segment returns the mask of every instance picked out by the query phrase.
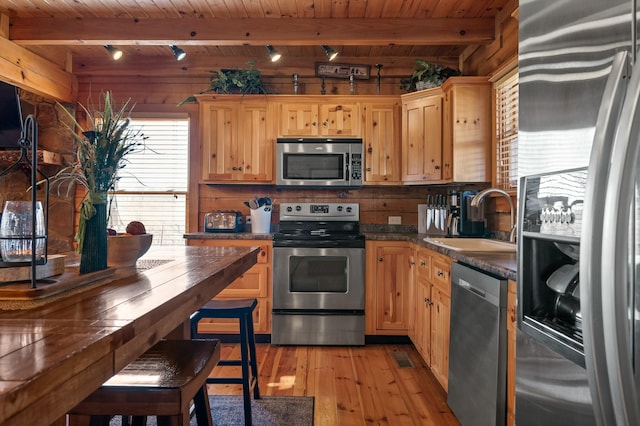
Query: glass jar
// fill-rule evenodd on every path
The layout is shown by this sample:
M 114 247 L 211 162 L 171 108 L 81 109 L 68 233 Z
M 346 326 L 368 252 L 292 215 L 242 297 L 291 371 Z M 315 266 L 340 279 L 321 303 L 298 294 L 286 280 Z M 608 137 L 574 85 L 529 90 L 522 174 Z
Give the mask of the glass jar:
M 33 232 L 33 210 L 31 201 L 7 201 L 4 207 L 1 221 L 0 222 L 0 246 L 3 262 L 30 262 L 32 258 Z M 43 209 L 41 202 L 37 201 L 35 210 L 36 220 L 36 254 L 35 259 L 40 260 L 44 254 L 46 234 Z

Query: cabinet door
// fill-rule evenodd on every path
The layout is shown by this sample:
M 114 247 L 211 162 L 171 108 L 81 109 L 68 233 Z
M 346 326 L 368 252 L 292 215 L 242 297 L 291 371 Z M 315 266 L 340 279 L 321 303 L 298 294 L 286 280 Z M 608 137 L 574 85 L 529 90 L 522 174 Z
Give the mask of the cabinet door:
M 382 104 L 364 104 L 365 125 L 364 130 L 365 184 L 370 183 L 381 184 L 379 183 L 399 184 L 401 177 L 400 165 L 401 161 L 401 135 L 400 128 L 401 120 L 400 116 L 401 110 L 398 102 L 390 102 Z
M 321 104 L 319 107 L 319 135 L 327 136 L 356 137 L 360 135 L 360 124 L 361 118 L 359 112 L 358 104 Z
M 274 136 L 271 130 L 272 126 L 270 122 L 268 107 L 266 103 L 241 104 L 238 114 L 238 148 L 236 169 L 238 173 L 237 180 L 248 182 L 256 182 L 273 183 L 273 164 Z
M 237 154 L 234 130 L 234 107 L 230 104 L 225 104 L 201 103 L 200 108 L 201 131 L 202 147 L 202 179 L 205 181 L 229 181 L 235 179 L 237 170 L 235 170 L 237 159 Z
M 416 300 L 415 337 L 414 344 L 427 365 L 431 367 L 431 311 L 433 302 L 431 300 L 431 286 L 428 282 L 417 280 L 416 285 Z
M 439 93 L 422 99 L 406 102 L 403 106 L 403 126 L 402 155 L 403 181 L 410 182 L 417 182 L 436 181 L 441 179 L 442 143 L 442 97 Z
M 381 330 L 394 330 L 407 332 L 408 326 L 408 294 L 411 284 L 413 268 L 412 269 L 413 255 L 411 248 L 400 246 L 385 246 L 377 248 L 376 253 L 377 262 L 376 273 L 377 280 L 376 291 L 376 329 Z
M 187 240 L 189 246 L 228 246 L 241 247 L 260 246 L 261 250 L 258 256 L 257 263 L 217 295 L 216 298 L 224 299 L 229 298 L 257 298 L 258 304 L 253 315 L 255 333 L 271 333 L 271 304 L 272 286 L 271 282 L 272 272 L 272 241 L 264 240 L 221 240 L 211 239 L 199 240 Z M 202 333 L 239 333 L 238 321 L 234 319 L 202 319 L 199 324 L 198 330 Z
M 447 392 L 448 386 L 449 339 L 450 319 L 450 297 L 435 286 L 431 287 L 431 299 L 433 303 L 431 311 L 431 332 L 431 368 L 432 372 Z
M 512 280 L 508 280 L 508 287 L 507 314 L 507 405 L 507 426 L 513 426 L 515 423 L 515 371 L 516 329 L 516 282 Z
M 490 169 L 491 161 L 490 155 L 491 149 L 491 93 L 490 84 L 485 77 L 454 77 L 443 84 L 445 96 L 443 142 L 443 179 L 448 181 L 485 182 L 491 181 Z
M 280 105 L 280 125 L 279 134 L 284 137 L 291 136 L 315 136 L 319 134 L 318 115 L 318 105 L 315 103 L 284 103 Z

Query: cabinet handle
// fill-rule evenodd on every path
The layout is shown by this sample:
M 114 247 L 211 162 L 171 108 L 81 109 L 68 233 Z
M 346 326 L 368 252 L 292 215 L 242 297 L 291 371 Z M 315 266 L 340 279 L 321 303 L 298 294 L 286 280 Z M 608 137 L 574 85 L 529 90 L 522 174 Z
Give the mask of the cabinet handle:
M 438 165 L 434 166 L 435 171 L 436 170 L 439 170 L 441 168 L 439 167 L 441 166 Z
M 421 261 L 420 264 L 420 266 L 424 266 L 422 267 L 426 266 L 426 262 L 425 261 Z
M 438 271 L 437 272 L 437 276 L 441 277 L 444 276 L 444 272 L 440 270 Z
M 383 258 L 379 258 L 378 260 L 379 262 L 383 262 Z
M 369 166 L 366 170 L 368 171 L 366 172 L 371 172 L 372 170 L 371 166 L 370 168 Z
M 236 168 L 238 169 L 236 170 L 242 171 L 243 170 L 242 166 L 240 166 Z
M 236 171 L 237 169 L 236 165 L 235 167 L 234 165 L 232 168 L 233 171 Z

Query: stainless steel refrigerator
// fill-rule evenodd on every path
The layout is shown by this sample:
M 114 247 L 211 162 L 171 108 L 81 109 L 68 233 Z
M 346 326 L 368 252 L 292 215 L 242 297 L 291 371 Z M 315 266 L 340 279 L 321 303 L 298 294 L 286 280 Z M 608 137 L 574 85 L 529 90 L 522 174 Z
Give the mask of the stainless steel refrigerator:
M 640 425 L 640 286 L 637 281 L 640 262 L 639 164 L 640 159 L 640 71 L 636 65 L 637 37 L 636 0 L 521 0 L 519 11 L 519 139 L 518 286 L 516 368 L 516 421 L 517 425 Z

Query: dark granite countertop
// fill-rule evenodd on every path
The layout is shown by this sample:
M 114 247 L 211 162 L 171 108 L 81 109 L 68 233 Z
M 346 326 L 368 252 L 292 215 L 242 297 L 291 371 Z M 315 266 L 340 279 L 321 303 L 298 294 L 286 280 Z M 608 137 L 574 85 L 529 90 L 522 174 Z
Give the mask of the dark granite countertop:
M 464 263 L 498 276 L 516 281 L 517 261 L 517 257 L 515 253 L 510 253 L 463 252 L 447 249 L 443 247 L 429 243 L 423 240 L 428 234 L 420 234 L 413 232 L 401 232 L 405 229 L 394 229 L 390 232 L 370 232 L 365 229 L 363 233 L 368 241 L 408 241 L 442 254 L 447 256 L 459 262 Z M 269 240 L 273 239 L 273 234 L 258 234 L 242 232 L 238 233 L 211 233 L 197 232 L 184 234 L 184 238 L 189 239 L 243 240 Z
M 484 252 L 462 252 L 449 249 L 424 241 L 424 238 L 430 236 L 426 234 L 410 233 L 382 232 L 365 232 L 366 239 L 372 241 L 409 241 L 421 246 L 450 257 L 458 261 L 472 266 L 495 275 L 516 281 L 517 261 L 516 253 L 512 253 L 494 252 L 490 253 Z
M 212 233 L 204 232 L 197 232 L 193 233 L 186 233 L 182 236 L 186 239 L 205 240 L 273 240 L 273 233 L 266 234 L 262 234 L 246 232 L 231 233 L 219 232 L 210 232 Z

